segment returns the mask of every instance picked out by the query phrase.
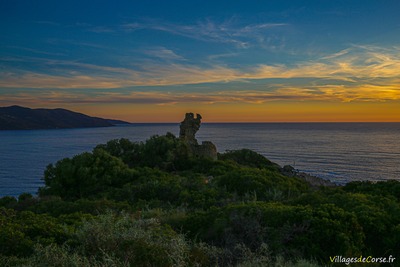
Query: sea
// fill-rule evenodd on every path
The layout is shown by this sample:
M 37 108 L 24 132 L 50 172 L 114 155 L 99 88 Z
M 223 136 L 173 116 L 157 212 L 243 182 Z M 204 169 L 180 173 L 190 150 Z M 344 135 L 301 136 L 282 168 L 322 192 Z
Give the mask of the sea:
M 296 170 L 327 179 L 338 184 L 344 184 L 351 181 L 381 181 L 393 179 L 400 180 L 400 123 L 203 123 L 196 135 L 198 141 L 212 141 L 220 152 L 245 148 L 253 150 L 282 166 L 291 164 Z M 39 187 L 44 185 L 42 178 L 47 165 L 67 157 L 71 157 L 84 152 L 90 152 L 96 145 L 105 143 L 113 139 L 127 138 L 135 142 L 141 142 L 154 135 L 163 135 L 169 132 L 179 135 L 179 124 L 173 123 L 140 124 L 122 125 L 113 127 L 45 130 L 34 130 L 0 131 L 0 197 L 7 196 L 17 196 L 23 193 L 36 194 Z

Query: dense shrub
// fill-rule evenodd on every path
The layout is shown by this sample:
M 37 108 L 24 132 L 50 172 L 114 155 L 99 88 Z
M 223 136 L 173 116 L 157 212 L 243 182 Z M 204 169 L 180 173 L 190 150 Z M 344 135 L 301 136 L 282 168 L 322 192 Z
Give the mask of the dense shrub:
M 369 182 L 354 182 L 342 187 L 311 188 L 307 183 L 295 177 L 287 177 L 281 173 L 280 167 L 254 152 L 246 149 L 219 154 L 219 160 L 192 157 L 190 150 L 180 139 L 169 133 L 164 136 L 154 136 L 145 142 L 135 143 L 125 139 L 113 140 L 98 146 L 91 152 L 64 159 L 46 168 L 44 178 L 45 186 L 39 190 L 39 195 L 22 194 L 18 198 L 10 197 L 0 198 L 0 265 L 6 266 L 162 266 L 317 266 L 308 260 L 317 260 L 322 266 L 330 263 L 329 257 L 334 255 L 351 256 L 366 255 L 395 256 L 400 249 L 400 182 L 394 181 L 373 183 Z
M 60 196 L 63 199 L 72 200 L 96 196 L 100 197 L 107 191 L 116 187 L 120 187 L 130 180 L 134 179 L 135 171 L 131 169 L 118 158 L 110 155 L 105 151 L 101 149 L 96 149 L 91 153 L 86 152 L 76 156 L 71 159 L 67 158 L 57 162 L 55 166 L 51 164 L 46 169 L 44 177 L 45 186 L 39 190 L 39 196 L 54 195 Z
M 280 167 L 279 165 L 268 160 L 268 159 L 261 155 L 251 150 L 247 149 L 242 149 L 240 150 L 227 151 L 226 153 L 221 154 L 220 153 L 218 158 L 221 160 L 231 160 L 238 163 L 239 164 L 250 167 L 255 168 L 265 168 L 277 171 L 281 168 Z
M 112 155 L 119 158 L 131 167 L 144 166 L 168 170 L 183 170 L 189 168 L 192 163 L 192 159 L 190 150 L 187 144 L 182 141 L 171 133 L 168 133 L 164 136 L 160 136 L 156 135 L 151 137 L 144 143 L 133 143 L 126 139 L 112 140 L 106 144 L 97 146 L 97 148 L 103 149 Z
M 44 245 L 55 243 L 59 244 L 66 240 L 68 235 L 62 225 L 52 216 L 36 214 L 29 211 L 17 212 L 13 210 L 2 208 L 0 208 L 0 255 L 13 256 L 26 256 L 32 254 L 34 244 L 38 243 Z
M 155 219 L 137 219 L 128 214 L 124 214 L 117 216 L 111 213 L 105 213 L 104 215 L 100 215 L 94 219 L 86 221 L 76 233 L 76 240 L 82 253 L 88 257 L 101 258 L 104 254 L 111 255 L 122 262 L 128 263 L 132 266 L 184 266 L 188 259 L 188 254 L 189 248 L 183 236 L 176 233 L 169 227 L 161 224 Z
M 279 203 L 268 203 L 257 202 L 248 204 L 234 205 L 219 209 L 213 209 L 208 212 L 200 212 L 189 215 L 184 223 L 184 228 L 191 236 L 195 236 L 201 240 L 232 249 L 237 244 L 243 244 L 254 251 L 265 242 L 275 255 L 280 254 L 292 258 L 305 256 L 323 261 L 329 259 L 329 255 L 353 255 L 361 252 L 363 247 L 364 235 L 356 217 L 352 214 L 332 205 L 323 205 L 316 209 L 309 207 L 283 205 Z

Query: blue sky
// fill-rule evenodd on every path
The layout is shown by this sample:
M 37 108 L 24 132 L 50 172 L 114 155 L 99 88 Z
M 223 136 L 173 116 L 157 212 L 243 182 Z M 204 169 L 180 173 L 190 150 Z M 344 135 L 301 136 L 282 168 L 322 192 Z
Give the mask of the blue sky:
M 63 107 L 93 115 L 125 119 L 131 121 L 175 121 L 188 111 L 198 112 L 211 121 L 400 121 L 400 17 L 400 1 L 208 1 L 34 1 L 2 0 L 0 7 L 0 106 L 17 105 L 33 107 Z

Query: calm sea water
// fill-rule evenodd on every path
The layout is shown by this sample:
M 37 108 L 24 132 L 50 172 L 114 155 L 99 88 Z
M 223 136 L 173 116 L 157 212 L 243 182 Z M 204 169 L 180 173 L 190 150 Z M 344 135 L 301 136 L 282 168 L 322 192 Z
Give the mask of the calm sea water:
M 339 183 L 357 180 L 375 180 L 400 179 L 400 123 L 265 123 L 231 124 L 203 124 L 196 136 L 199 141 L 211 140 L 216 145 L 219 152 L 243 148 L 249 148 L 263 155 L 282 166 L 288 164 L 293 165 L 297 169 Z M 90 151 L 98 144 L 105 143 L 110 139 L 127 138 L 133 141 L 144 141 L 151 136 L 157 134 L 161 135 L 170 132 L 179 135 L 179 124 L 132 124 L 134 125 L 102 128 L 20 131 L 0 131 L 0 196 L 8 195 L 17 196 L 24 192 L 36 194 L 38 187 L 43 185 L 42 177 L 46 166 L 50 163 L 54 163 L 63 158 L 70 157 L 86 151 Z

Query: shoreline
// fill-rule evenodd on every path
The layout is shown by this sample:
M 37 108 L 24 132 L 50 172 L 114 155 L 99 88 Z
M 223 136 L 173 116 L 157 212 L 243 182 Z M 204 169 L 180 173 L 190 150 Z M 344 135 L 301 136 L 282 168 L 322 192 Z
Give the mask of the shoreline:
M 299 178 L 305 181 L 310 184 L 311 187 L 315 188 L 323 186 L 328 187 L 333 187 L 342 186 L 329 180 L 309 174 L 304 172 L 300 172 L 290 165 L 286 165 L 282 168 L 281 169 L 281 173 L 286 176 Z

